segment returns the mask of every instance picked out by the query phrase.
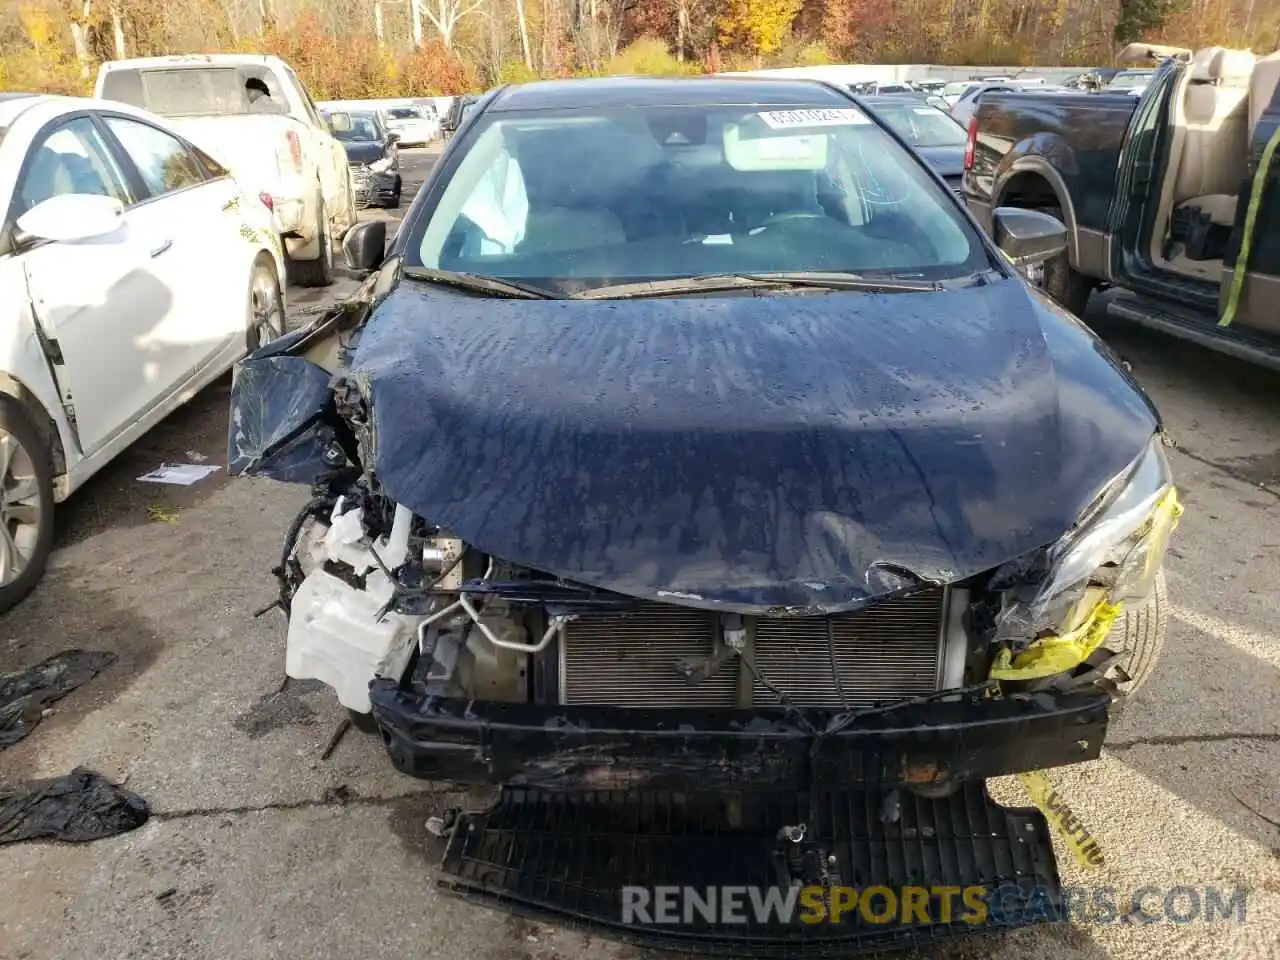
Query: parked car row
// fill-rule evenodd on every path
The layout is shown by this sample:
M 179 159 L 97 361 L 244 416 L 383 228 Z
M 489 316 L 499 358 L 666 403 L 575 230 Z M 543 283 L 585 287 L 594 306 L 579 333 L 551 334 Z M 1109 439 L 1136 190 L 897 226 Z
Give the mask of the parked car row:
M 403 135 L 385 126 L 382 111 L 343 111 L 331 110 L 324 112 L 325 119 L 334 135 L 342 144 L 346 152 L 356 203 L 360 207 L 375 206 L 398 208 L 402 197 L 402 179 L 400 171 L 399 150 Z
M 441 120 L 435 103 L 423 97 L 415 100 L 405 99 L 385 98 L 381 99 L 321 101 L 318 105 L 322 112 L 328 114 L 343 112 L 366 114 L 375 114 L 383 127 L 399 135 L 399 143 L 406 147 L 418 147 L 427 145 L 440 137 L 442 130 Z
M 297 74 L 286 62 L 271 56 L 226 54 L 106 61 L 100 69 L 95 90 L 97 97 L 127 103 L 170 120 L 174 127 L 198 141 L 244 185 L 269 204 L 286 253 L 291 281 L 303 286 L 326 286 L 333 278 L 333 242 L 356 222 L 355 201 L 345 149 L 332 135 Z

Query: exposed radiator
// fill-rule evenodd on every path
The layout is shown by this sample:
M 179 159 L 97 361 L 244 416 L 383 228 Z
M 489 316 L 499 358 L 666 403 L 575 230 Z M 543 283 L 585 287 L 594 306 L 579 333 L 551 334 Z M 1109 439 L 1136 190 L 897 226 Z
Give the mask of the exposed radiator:
M 747 618 L 748 633 L 758 671 L 798 706 L 857 706 L 929 694 L 941 688 L 947 591 L 940 588 L 883 602 L 856 613 L 818 618 Z M 625 615 L 583 617 L 567 624 L 560 646 L 560 691 L 564 703 L 645 707 L 739 707 L 777 704 L 776 696 L 753 680 L 736 655 L 702 683 L 689 683 L 675 667 L 680 660 L 702 660 L 711 654 L 720 628 L 718 614 L 666 604 L 646 603 Z

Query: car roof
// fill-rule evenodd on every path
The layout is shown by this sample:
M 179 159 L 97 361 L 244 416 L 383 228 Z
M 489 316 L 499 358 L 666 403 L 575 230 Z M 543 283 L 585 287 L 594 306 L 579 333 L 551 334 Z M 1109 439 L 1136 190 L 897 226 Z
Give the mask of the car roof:
M 708 76 L 699 78 L 607 77 L 544 81 L 502 88 L 487 109 L 494 112 L 559 109 L 578 109 L 596 106 L 667 106 L 785 104 L 848 105 L 849 97 L 818 81 L 790 78 Z
M 0 127 L 6 127 L 21 113 L 30 107 L 49 98 L 45 95 L 16 92 L 0 93 Z

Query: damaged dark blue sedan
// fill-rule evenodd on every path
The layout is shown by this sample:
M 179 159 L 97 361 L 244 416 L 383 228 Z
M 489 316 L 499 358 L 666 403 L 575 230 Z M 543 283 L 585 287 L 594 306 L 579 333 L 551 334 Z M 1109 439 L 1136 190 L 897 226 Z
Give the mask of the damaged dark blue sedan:
M 501 87 L 481 99 L 414 202 L 388 253 L 382 221 L 358 225 L 343 243 L 349 263 L 368 277 L 353 300 L 243 360 L 235 376 L 230 442 L 232 472 L 313 485 L 313 497 L 289 527 L 277 574 L 288 619 L 287 674 L 326 682 L 355 717 L 377 729 L 395 765 L 410 776 L 500 787 L 492 806 L 445 818 L 443 876 L 453 891 L 670 949 L 743 956 L 840 955 L 1061 915 L 1060 885 L 1044 815 L 992 802 L 985 779 L 1096 759 L 1113 706 L 1149 677 L 1165 635 L 1164 550 L 1180 513 L 1157 412 L 1117 359 L 1089 330 L 1025 283 L 1016 268 L 1062 250 L 1062 224 L 1037 212 L 998 210 L 990 242 L 935 172 L 844 90 L 814 82 L 747 78 L 668 80 L 616 78 Z M 689 909 L 632 911 L 658 889 L 708 892 Z M 715 911 L 729 885 L 778 910 Z M 796 897 L 824 914 L 796 918 Z

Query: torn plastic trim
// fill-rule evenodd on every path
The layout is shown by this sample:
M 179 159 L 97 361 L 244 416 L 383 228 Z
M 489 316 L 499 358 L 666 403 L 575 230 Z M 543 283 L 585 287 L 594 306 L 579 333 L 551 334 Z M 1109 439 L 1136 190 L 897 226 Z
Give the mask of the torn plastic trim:
M 350 425 L 339 412 L 334 391 L 335 380 L 343 377 L 351 345 L 376 302 L 390 291 L 389 283 L 380 273 L 366 283 L 350 298 L 305 326 L 259 347 L 235 366 L 230 404 L 228 475 L 262 477 L 290 483 L 323 484 L 349 474 L 361 462 Z
M 340 438 L 342 429 L 334 408 L 329 373 L 303 357 L 280 354 L 243 361 L 236 368 L 232 385 L 228 451 L 228 473 L 232 476 L 258 476 L 291 483 L 315 483 L 354 466 Z

